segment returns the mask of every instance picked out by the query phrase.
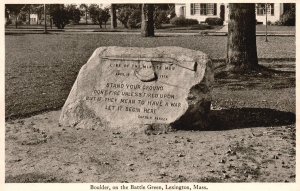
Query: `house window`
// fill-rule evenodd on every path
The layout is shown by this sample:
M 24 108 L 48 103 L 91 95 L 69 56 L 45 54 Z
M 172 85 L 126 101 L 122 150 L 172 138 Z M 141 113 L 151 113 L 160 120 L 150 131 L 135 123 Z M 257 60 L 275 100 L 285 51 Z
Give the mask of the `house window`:
M 209 3 L 205 4 L 201 3 L 193 3 L 195 4 L 191 4 L 191 15 L 217 15 L 217 4 L 215 3 Z
M 191 15 L 199 15 L 200 13 L 200 4 L 199 3 L 195 4 L 197 3 L 192 3 L 191 6 Z
M 181 9 L 180 10 L 179 15 L 181 16 L 185 16 L 185 7 L 183 6 L 179 8 Z
M 267 14 L 273 16 L 274 16 L 274 3 L 264 4 L 266 3 L 258 3 L 256 6 L 256 14 L 260 16 L 266 15 L 265 14 L 265 7 L 267 4 Z

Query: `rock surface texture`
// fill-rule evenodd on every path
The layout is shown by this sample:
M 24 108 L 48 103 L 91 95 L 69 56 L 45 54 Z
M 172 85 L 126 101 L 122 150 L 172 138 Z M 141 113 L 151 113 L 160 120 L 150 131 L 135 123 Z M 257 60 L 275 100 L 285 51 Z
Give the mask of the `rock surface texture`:
M 188 128 L 205 128 L 208 123 L 208 115 L 210 108 L 211 97 L 210 91 L 213 80 L 212 62 L 206 54 L 202 52 L 178 47 L 163 47 L 151 48 L 129 47 L 99 47 L 93 54 L 88 61 L 81 69 L 64 106 L 60 118 L 59 123 L 64 126 L 75 126 L 88 128 L 97 126 L 130 128 L 134 126 L 149 125 L 160 125 L 183 129 Z

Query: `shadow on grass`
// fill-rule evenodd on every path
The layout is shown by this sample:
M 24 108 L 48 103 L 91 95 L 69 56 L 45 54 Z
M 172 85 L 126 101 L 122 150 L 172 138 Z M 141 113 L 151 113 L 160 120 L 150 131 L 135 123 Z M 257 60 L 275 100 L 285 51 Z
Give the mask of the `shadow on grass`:
M 16 36 L 24 36 L 26 34 L 24 33 L 15 33 L 5 32 L 5 35 Z
M 225 73 L 221 72 L 215 75 L 215 87 L 222 87 L 226 86 L 229 90 L 258 89 L 273 89 L 294 88 L 295 86 L 295 71 L 281 71 L 270 69 L 264 69 L 264 72 L 261 73 L 257 72 L 258 73 L 245 74 L 241 75 L 241 74 L 228 75 Z
M 66 183 L 67 181 L 63 179 L 55 177 L 56 176 L 43 174 L 33 173 L 28 173 L 26 174 L 22 174 L 15 176 L 8 176 L 5 178 L 5 182 L 8 183 Z
M 161 35 L 156 35 L 153 37 L 151 38 L 163 38 L 176 37 L 176 35 L 169 35 L 159 34 Z M 143 38 L 147 38 L 149 37 L 145 37 Z M 175 33 L 174 32 L 174 34 L 175 34 Z
M 47 32 L 48 33 L 40 32 L 19 32 L 15 33 L 13 32 L 9 33 L 11 32 L 6 32 L 5 35 L 14 36 L 23 36 L 27 35 L 31 34 L 29 35 L 34 34 L 41 34 L 50 35 L 55 34 L 57 33 L 53 33 Z
M 212 110 L 210 113 L 210 121 L 209 130 L 225 130 L 245 128 L 258 127 L 266 127 L 277 126 L 290 125 L 295 123 L 296 117 L 294 113 L 290 112 L 279 111 L 274 109 L 262 108 L 238 108 L 234 109 Z

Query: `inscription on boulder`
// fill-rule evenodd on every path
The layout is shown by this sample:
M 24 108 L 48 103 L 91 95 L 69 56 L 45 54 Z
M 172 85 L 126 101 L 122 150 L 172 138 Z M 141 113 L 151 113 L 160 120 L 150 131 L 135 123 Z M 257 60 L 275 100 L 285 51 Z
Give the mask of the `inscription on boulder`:
M 129 127 L 134 125 L 155 124 L 167 124 L 173 126 L 180 126 L 185 127 L 196 126 L 203 129 L 207 124 L 207 115 L 209 111 L 211 98 L 210 93 L 210 87 L 213 80 L 212 65 L 211 61 L 206 54 L 202 52 L 176 47 L 139 48 L 129 47 L 101 47 L 96 50 L 88 61 L 81 69 L 61 113 L 60 124 L 66 126 L 72 126 L 88 124 L 89 120 L 106 126 Z

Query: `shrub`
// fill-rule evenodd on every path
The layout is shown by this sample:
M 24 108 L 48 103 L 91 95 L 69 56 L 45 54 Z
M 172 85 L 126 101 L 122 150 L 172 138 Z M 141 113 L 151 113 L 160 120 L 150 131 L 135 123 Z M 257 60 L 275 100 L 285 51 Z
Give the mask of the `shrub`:
M 194 25 L 191 27 L 189 28 L 192 30 L 203 30 L 212 29 L 213 27 L 209 25 L 205 24 L 197 24 L 199 25 Z
M 102 28 L 102 24 L 104 21 L 105 27 L 106 29 L 106 24 L 110 16 L 109 11 L 109 9 L 105 8 L 103 9 L 98 6 L 99 5 L 93 4 L 89 6 L 89 9 L 90 17 L 92 20 L 94 24 L 98 24 L 100 28 Z
M 18 26 L 23 25 L 23 21 L 21 20 L 17 20 L 17 24 Z
M 130 28 L 138 28 L 140 27 L 141 19 L 141 11 L 137 9 L 133 10 L 133 11 L 129 17 L 127 22 L 127 26 Z
M 122 7 L 117 13 L 116 15 L 118 20 L 123 24 L 125 28 L 128 28 L 128 24 L 127 26 L 129 18 L 133 10 L 131 9 L 133 8 L 127 7 Z
M 187 25 L 195 25 L 199 24 L 198 20 L 194 19 L 187 19 Z
M 81 15 L 81 13 L 79 9 L 73 6 L 68 6 L 67 9 L 69 13 L 69 17 L 73 24 L 79 24 L 80 19 Z
M 11 25 L 9 24 L 13 24 L 12 23 L 11 19 L 7 19 L 5 25 L 6 26 Z
M 205 23 L 207 23 L 209 25 L 213 26 L 218 25 L 219 26 L 223 25 L 223 20 L 220 18 L 206 18 Z
M 100 17 L 99 22 L 102 22 L 100 23 L 104 22 L 105 26 L 106 29 L 106 24 L 110 17 L 109 10 L 108 8 L 103 8 L 105 9 L 100 9 L 100 14 L 99 15 Z
M 282 25 L 289 26 L 295 26 L 295 9 L 291 9 L 285 12 L 285 13 L 281 15 L 280 22 Z
M 167 23 L 171 22 L 170 21 L 170 19 L 169 19 L 167 11 L 163 10 L 157 10 L 159 11 L 155 11 L 154 20 L 155 28 L 161 28 L 161 25 Z
M 283 25 L 281 21 L 279 20 L 278 20 L 274 22 L 274 25 L 281 26 Z
M 52 17 L 53 21 L 53 22 L 58 29 L 64 29 L 65 25 L 69 24 L 69 22 L 70 16 L 68 11 L 63 5 L 59 4 L 52 4 L 50 15 Z
M 198 20 L 194 19 L 189 19 L 185 18 L 183 16 L 177 17 L 172 18 L 170 22 L 172 22 L 170 23 L 176 26 L 184 26 L 195 25 L 199 23 Z

